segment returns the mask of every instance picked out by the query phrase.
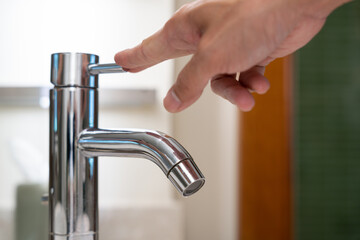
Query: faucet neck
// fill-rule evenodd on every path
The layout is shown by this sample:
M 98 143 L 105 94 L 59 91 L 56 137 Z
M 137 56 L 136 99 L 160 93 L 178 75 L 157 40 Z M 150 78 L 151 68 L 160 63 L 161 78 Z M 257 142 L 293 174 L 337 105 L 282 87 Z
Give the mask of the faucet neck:
M 97 199 L 98 191 L 98 176 L 97 157 L 85 157 L 77 148 L 76 143 L 79 133 L 85 129 L 98 127 L 98 104 L 97 89 L 69 86 L 71 87 L 56 87 L 50 91 L 50 175 L 49 188 L 50 234 L 50 240 L 70 240 L 81 239 L 98 240 L 98 203 Z M 84 238 L 78 238 L 80 233 Z

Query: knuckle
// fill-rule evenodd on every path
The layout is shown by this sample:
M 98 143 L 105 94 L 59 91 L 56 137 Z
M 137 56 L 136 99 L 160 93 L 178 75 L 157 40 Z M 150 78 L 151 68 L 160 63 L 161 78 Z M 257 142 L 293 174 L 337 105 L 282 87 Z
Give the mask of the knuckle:
M 198 98 L 202 93 L 203 89 L 202 87 L 195 83 L 190 85 L 181 74 L 180 74 L 177 81 L 174 86 L 174 88 L 179 97 L 181 101 L 191 101 Z
M 177 82 L 176 81 L 175 87 L 179 93 L 183 96 L 191 95 L 191 93 L 193 89 L 194 88 L 192 88 L 185 82 L 183 77 L 180 75 Z
M 141 44 L 140 43 L 138 51 L 139 57 L 139 58 L 146 62 L 151 62 L 153 60 L 152 56 L 151 56 L 149 51 L 145 50 L 148 49 L 144 46 L 148 46 L 148 40 L 146 39 L 144 40 L 143 40 Z
M 200 40 L 200 35 L 196 25 L 192 20 L 192 11 L 189 10 L 187 6 L 183 6 L 178 12 L 176 12 L 174 16 L 166 22 L 162 30 L 163 35 L 167 43 L 171 48 L 176 49 L 180 49 L 188 51 L 190 53 L 195 53 L 197 44 Z
M 224 49 L 217 47 L 217 45 L 212 43 L 212 41 L 207 39 L 204 39 L 199 46 L 197 54 L 197 60 L 202 63 L 201 65 L 205 67 L 204 71 L 211 71 L 209 72 L 213 75 L 218 74 L 230 74 L 234 72 L 231 68 L 231 58 Z

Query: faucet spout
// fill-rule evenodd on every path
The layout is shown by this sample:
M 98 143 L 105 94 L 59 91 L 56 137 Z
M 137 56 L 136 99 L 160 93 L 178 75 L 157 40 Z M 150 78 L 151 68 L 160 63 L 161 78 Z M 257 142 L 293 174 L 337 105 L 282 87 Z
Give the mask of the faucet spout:
M 103 130 L 105 129 L 84 129 L 79 135 L 77 143 L 78 149 L 87 157 L 111 156 L 128 157 L 139 157 L 148 159 L 155 163 L 164 173 L 183 196 L 189 196 L 198 191 L 204 185 L 205 179 L 201 172 L 196 165 L 187 151 L 176 140 L 165 134 L 157 131 L 141 129 Z

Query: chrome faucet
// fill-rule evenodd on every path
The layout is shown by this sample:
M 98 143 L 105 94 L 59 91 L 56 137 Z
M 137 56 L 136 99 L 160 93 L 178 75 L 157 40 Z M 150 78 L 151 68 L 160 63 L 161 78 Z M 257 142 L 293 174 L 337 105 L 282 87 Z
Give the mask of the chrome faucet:
M 125 72 L 122 68 L 115 64 L 98 64 L 100 58 L 95 54 L 74 53 L 56 53 L 51 55 L 51 81 L 54 86 L 50 91 L 50 179 L 49 184 L 50 240 L 98 240 L 98 156 L 113 156 L 142 157 L 150 160 L 159 166 L 179 192 L 184 196 L 189 196 L 197 191 L 203 186 L 205 179 L 187 151 L 174 139 L 161 132 L 151 130 L 133 129 L 112 130 L 98 129 L 98 74 L 105 73 Z

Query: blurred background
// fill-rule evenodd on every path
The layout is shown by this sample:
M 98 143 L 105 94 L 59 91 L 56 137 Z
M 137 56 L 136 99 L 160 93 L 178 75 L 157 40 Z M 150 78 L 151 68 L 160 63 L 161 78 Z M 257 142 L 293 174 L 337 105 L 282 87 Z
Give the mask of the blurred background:
M 99 95 L 113 89 L 129 98 L 116 98 L 106 104 L 100 102 L 99 128 L 146 128 L 160 130 L 173 136 L 190 152 L 207 179 L 203 189 L 189 198 L 180 197 L 160 170 L 149 161 L 141 159 L 99 158 L 99 171 L 100 238 L 124 240 L 169 240 L 237 240 L 263 240 L 360 239 L 360 138 L 360 113 L 357 109 L 360 102 L 360 1 L 353 1 L 333 13 L 320 33 L 305 47 L 293 55 L 273 62 L 265 72 L 271 83 L 271 90 L 265 95 L 256 97 L 256 105 L 253 111 L 242 114 L 232 105 L 212 94 L 208 87 L 201 99 L 190 108 L 178 114 L 169 114 L 162 108 L 162 99 L 180 71 L 190 58 L 186 57 L 171 61 L 167 61 L 138 74 L 106 75 L 100 77 Z M 82 0 L 72 1 L 36 0 L 32 1 L 18 0 L 8 1 L 0 0 L 0 128 L 0 238 L 6 240 L 47 240 L 47 206 L 41 205 L 40 198 L 47 190 L 48 162 L 48 106 L 47 93 L 50 86 L 50 54 L 56 52 L 87 52 L 99 55 L 101 63 L 113 62 L 113 56 L 117 51 L 132 47 L 160 28 L 181 5 L 192 1 L 180 0 Z M 143 96 L 145 90 L 151 94 L 150 99 Z
M 360 239 L 360 184 L 360 150 L 359 146 L 360 114 L 358 108 L 360 101 L 360 1 L 354 1 L 332 12 L 323 29 L 309 44 L 291 56 L 277 60 L 270 64 L 265 73 L 271 81 L 271 88 L 268 95 L 256 96 L 257 103 L 254 111 L 242 115 L 241 131 L 240 174 L 240 185 L 239 238 L 248 240 L 252 239 L 283 240 L 289 239 L 306 240 L 320 240 Z
M 172 0 L 86 0 L 69 1 L 40 0 L 28 1 L 23 0 L 7 1 L 0 0 L 0 51 L 2 55 L 0 60 L 0 237 L 5 240 L 38 240 L 47 239 L 47 206 L 40 205 L 41 194 L 47 192 L 48 160 L 48 106 L 47 93 L 50 86 L 50 54 L 57 52 L 78 52 L 93 53 L 100 56 L 100 63 L 112 63 L 115 52 L 137 45 L 146 37 L 159 30 L 183 2 Z M 237 173 L 238 114 L 237 109 L 214 96 L 208 91 L 194 107 L 180 114 L 172 115 L 163 110 L 162 100 L 187 58 L 176 61 L 167 61 L 139 74 L 105 75 L 100 78 L 99 95 L 107 95 L 109 91 L 118 91 L 118 95 L 126 95 L 127 99 L 116 97 L 105 105 L 100 98 L 99 128 L 147 128 L 161 131 L 173 136 L 190 152 L 207 179 L 206 186 L 197 194 L 186 199 L 179 196 L 162 172 L 150 161 L 142 159 L 110 158 L 99 158 L 99 195 L 100 233 L 101 239 L 151 240 L 217 239 L 236 239 L 237 199 Z M 144 91 L 150 93 L 150 97 L 144 97 Z

